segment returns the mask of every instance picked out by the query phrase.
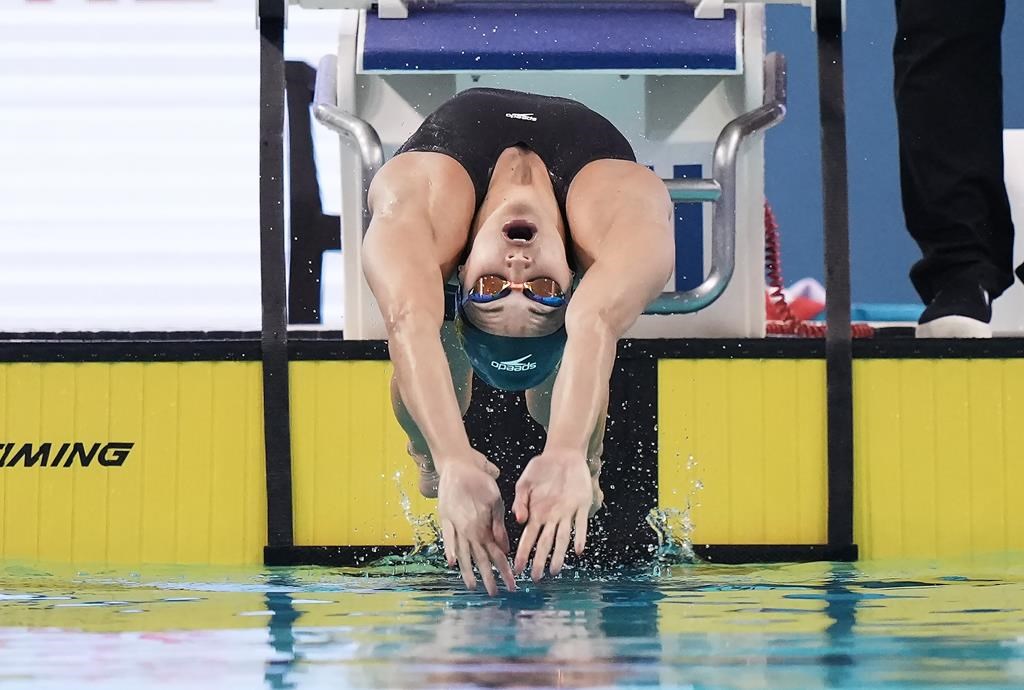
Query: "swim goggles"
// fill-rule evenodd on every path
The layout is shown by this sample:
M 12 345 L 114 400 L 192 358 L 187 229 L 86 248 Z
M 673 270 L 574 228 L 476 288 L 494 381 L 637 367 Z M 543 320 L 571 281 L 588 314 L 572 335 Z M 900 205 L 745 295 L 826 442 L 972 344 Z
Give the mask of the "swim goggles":
M 514 290 L 520 290 L 529 299 L 540 304 L 551 307 L 560 307 L 565 305 L 567 301 L 566 295 L 555 281 L 549 278 L 539 278 L 521 283 L 514 283 L 500 276 L 488 275 L 480 278 L 464 293 L 461 302 L 464 306 L 467 302 L 482 303 L 488 303 L 506 297 Z

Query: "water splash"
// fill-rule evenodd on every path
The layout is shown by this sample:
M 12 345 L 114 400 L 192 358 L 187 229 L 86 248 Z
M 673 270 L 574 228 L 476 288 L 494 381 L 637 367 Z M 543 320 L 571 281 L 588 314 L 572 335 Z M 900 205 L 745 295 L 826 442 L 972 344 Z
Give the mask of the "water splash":
M 661 565 L 690 564 L 700 562 L 694 551 L 692 537 L 695 526 L 692 519 L 692 509 L 700 504 L 696 502 L 698 492 L 704 488 L 701 479 L 694 478 L 684 499 L 684 506 L 683 510 L 668 508 L 652 508 L 645 521 L 657 535 L 658 545 L 655 554 L 656 559 L 655 570 L 657 575 Z M 698 464 L 692 455 L 687 458 L 686 470 L 694 471 Z
M 689 509 L 684 510 L 653 508 L 647 516 L 646 522 L 656 534 L 658 538 L 658 544 L 655 554 L 656 561 L 655 565 L 656 575 L 660 565 L 668 565 L 694 563 L 698 561 L 692 545 L 691 535 L 693 527 L 689 514 Z
M 443 546 L 440 528 L 433 513 L 417 514 L 413 512 L 410 498 L 401 485 L 401 472 L 396 472 L 394 478 L 399 494 L 399 503 L 405 518 L 412 528 L 414 547 L 408 552 L 399 556 L 387 556 L 368 564 L 372 567 L 393 566 L 400 566 L 407 569 L 411 566 L 414 568 L 425 567 L 429 570 L 435 568 L 447 570 L 443 552 Z

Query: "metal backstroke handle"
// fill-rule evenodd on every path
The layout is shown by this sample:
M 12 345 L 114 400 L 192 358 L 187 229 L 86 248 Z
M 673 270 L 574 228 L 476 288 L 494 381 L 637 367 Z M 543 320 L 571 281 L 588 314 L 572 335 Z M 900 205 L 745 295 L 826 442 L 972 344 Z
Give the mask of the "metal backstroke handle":
M 773 52 L 765 57 L 765 93 L 763 105 L 738 117 L 727 124 L 718 138 L 714 148 L 711 180 L 666 180 L 673 202 L 712 202 L 711 263 L 707 277 L 699 286 L 686 291 L 662 293 L 646 310 L 646 314 L 678 314 L 695 312 L 705 308 L 718 299 L 726 289 L 735 269 L 737 210 L 737 158 L 741 144 L 751 136 L 767 129 L 782 121 L 786 112 L 786 63 L 783 55 Z
M 370 212 L 366 197 L 370 183 L 384 162 L 383 147 L 378 133 L 368 122 L 337 106 L 337 56 L 329 55 L 322 58 L 317 69 L 314 93 L 313 113 L 315 118 L 330 129 L 350 139 L 356 147 L 361 165 L 363 188 L 362 200 L 363 234 L 367 231 L 370 221 Z

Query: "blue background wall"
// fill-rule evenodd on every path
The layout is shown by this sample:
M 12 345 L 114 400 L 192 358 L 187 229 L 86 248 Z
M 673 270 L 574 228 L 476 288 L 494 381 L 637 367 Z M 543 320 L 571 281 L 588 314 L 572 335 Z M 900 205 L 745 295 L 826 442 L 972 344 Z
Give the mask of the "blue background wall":
M 850 172 L 851 238 L 854 301 L 864 302 L 914 302 L 918 300 L 907 276 L 910 265 L 918 258 L 918 250 L 905 230 L 899 194 L 897 137 L 892 92 L 892 44 L 895 28 L 893 0 L 848 0 L 848 30 L 844 38 L 848 119 L 848 151 Z M 768 6 L 768 48 L 784 52 L 789 60 L 789 111 L 785 122 L 767 134 L 767 196 L 782 227 L 783 267 L 787 283 L 807 275 L 823 279 L 822 223 L 815 44 L 807 9 L 797 6 Z M 1003 46 L 1006 128 L 1024 128 L 1024 2 L 1008 0 Z

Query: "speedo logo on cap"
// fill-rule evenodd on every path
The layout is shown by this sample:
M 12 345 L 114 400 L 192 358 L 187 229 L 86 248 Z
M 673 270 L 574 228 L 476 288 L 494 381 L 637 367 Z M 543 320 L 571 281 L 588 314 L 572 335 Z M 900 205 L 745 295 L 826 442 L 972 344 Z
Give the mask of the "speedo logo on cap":
M 521 358 L 509 361 L 493 361 L 490 363 L 492 367 L 500 371 L 517 372 L 529 371 L 537 368 L 537 362 L 527 362 L 526 360 L 532 357 L 532 353 Z
M 507 118 L 526 121 L 533 122 L 537 122 L 538 118 L 532 113 L 506 113 L 505 115 Z

